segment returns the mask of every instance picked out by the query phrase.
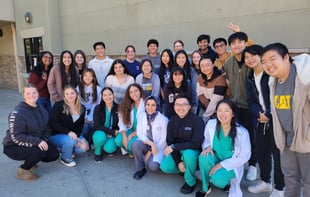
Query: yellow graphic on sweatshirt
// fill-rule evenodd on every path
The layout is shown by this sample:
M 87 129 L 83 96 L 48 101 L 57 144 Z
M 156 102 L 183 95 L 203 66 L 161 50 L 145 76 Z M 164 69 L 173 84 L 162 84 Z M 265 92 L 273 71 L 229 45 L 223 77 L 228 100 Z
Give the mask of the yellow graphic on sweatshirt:
M 276 95 L 274 96 L 274 100 L 275 108 L 277 109 L 286 110 L 290 110 L 291 108 L 291 95 Z

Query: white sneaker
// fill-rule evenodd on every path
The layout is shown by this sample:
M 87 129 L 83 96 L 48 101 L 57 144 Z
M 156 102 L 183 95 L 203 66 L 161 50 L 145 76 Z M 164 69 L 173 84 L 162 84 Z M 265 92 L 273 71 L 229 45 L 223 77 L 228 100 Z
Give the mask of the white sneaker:
M 76 162 L 74 160 L 66 159 L 62 159 L 61 157 L 60 161 L 62 164 L 68 167 L 72 167 L 76 166 Z
M 121 151 L 122 155 L 127 155 L 129 153 L 123 148 L 121 148 Z
M 254 166 L 250 165 L 247 172 L 246 179 L 249 181 L 255 181 L 257 177 L 257 168 Z
M 284 197 L 284 191 L 283 190 L 281 191 L 282 190 L 273 189 L 273 190 L 269 197 Z
M 263 181 L 259 181 L 256 185 L 253 185 L 248 187 L 248 191 L 252 193 L 270 192 L 272 191 L 272 187 L 271 183 L 267 183 Z

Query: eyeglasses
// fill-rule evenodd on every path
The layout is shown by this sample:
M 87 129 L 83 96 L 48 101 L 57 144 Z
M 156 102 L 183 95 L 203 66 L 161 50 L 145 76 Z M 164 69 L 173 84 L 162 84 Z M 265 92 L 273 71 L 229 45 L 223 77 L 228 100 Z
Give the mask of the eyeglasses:
M 215 45 L 215 49 L 220 48 L 226 47 L 225 46 L 225 44 L 218 44 L 220 45 Z
M 43 56 L 42 58 L 48 59 L 52 59 L 52 57 L 50 56 Z
M 174 106 L 177 107 L 184 107 L 189 105 L 189 103 L 175 103 Z

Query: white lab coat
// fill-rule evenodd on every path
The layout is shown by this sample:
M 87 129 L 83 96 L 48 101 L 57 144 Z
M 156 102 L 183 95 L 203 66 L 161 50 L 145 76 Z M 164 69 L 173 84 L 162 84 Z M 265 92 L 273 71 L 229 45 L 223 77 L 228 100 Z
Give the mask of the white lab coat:
M 230 180 L 230 184 L 229 197 L 242 197 L 242 192 L 240 187 L 240 183 L 242 178 L 244 169 L 244 165 L 249 159 L 251 155 L 251 148 L 249 136 L 248 132 L 244 127 L 240 126 L 238 126 L 237 128 L 236 126 L 237 132 L 237 134 L 235 138 L 234 148 L 234 152 L 231 158 L 227 159 L 224 160 L 220 162 L 223 168 L 224 168 L 228 171 L 230 170 L 234 170 L 236 176 L 235 178 Z M 215 134 L 217 121 L 216 119 L 213 119 L 209 120 L 205 128 L 204 135 L 204 141 L 202 145 L 202 150 L 204 150 L 209 144 L 212 148 L 213 143 L 213 139 Z
M 166 141 L 167 129 L 168 119 L 163 115 L 159 112 L 158 113 L 152 125 L 152 133 L 153 141 L 155 144 L 158 150 L 158 154 L 157 155 L 153 155 L 153 161 L 160 163 L 164 157 L 164 148 L 167 146 Z M 147 121 L 147 117 L 146 113 L 143 113 L 142 115 L 138 117 L 137 131 L 137 135 L 140 140 L 144 142 L 148 141 L 149 140 L 147 136 L 147 126 L 148 128 Z

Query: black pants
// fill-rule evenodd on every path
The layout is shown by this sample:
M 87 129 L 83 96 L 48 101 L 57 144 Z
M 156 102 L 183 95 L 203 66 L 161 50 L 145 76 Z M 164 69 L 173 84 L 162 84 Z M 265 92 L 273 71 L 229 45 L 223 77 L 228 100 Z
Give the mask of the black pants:
M 256 146 L 257 158 L 259 165 L 260 169 L 260 173 L 261 179 L 265 182 L 270 183 L 270 176 L 272 168 L 272 158 L 273 156 L 274 166 L 274 180 L 275 188 L 279 190 L 283 190 L 284 186 L 285 186 L 283 173 L 282 173 L 280 161 L 280 152 L 275 143 L 273 131 L 273 127 L 271 123 L 258 123 L 256 130 Z
M 255 144 L 255 138 L 254 125 L 253 118 L 252 114 L 249 109 L 242 108 L 238 107 L 235 106 L 235 115 L 237 119 L 237 122 L 243 126 L 248 130 L 250 139 L 251 147 L 251 156 L 249 161 L 249 165 L 256 166 L 257 160 L 256 155 Z
M 40 150 L 38 146 L 34 147 L 28 147 L 16 145 L 3 146 L 3 152 L 11 159 L 20 161 L 24 160 L 24 163 L 20 167 L 26 170 L 27 170 L 31 169 L 34 165 L 41 161 L 45 162 L 49 162 L 57 160 L 59 156 L 59 152 L 55 146 L 51 143 L 48 142 L 48 149 L 49 150 L 45 151 Z

